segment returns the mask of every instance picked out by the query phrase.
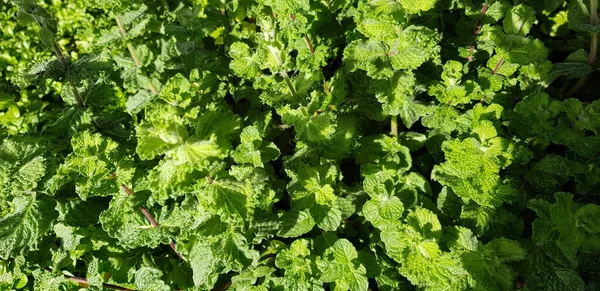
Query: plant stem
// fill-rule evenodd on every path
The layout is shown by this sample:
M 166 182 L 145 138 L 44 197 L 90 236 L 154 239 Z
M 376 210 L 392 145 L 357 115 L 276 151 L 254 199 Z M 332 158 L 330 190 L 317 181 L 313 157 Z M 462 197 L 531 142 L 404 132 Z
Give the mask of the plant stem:
M 308 35 L 305 35 L 304 38 L 304 40 L 310 53 L 314 55 L 315 53 L 314 47 L 312 42 Z M 296 19 L 296 18 L 294 14 L 292 13 L 290 13 L 290 17 L 295 23 Z
M 588 59 L 588 64 L 591 64 L 589 65 L 594 66 L 596 62 L 597 53 L 598 45 L 598 35 L 597 33 L 593 33 L 592 36 L 590 48 L 590 51 Z
M 153 95 L 157 96 L 159 93 L 157 89 L 155 88 L 151 82 L 148 82 L 147 87 L 149 88 Z
M 63 276 L 71 281 L 76 283 L 86 285 L 81 287 L 86 287 L 90 285 L 87 279 L 78 277 L 73 277 L 66 275 Z M 109 289 L 119 290 L 124 291 L 136 291 L 133 289 L 131 289 L 119 286 L 106 283 L 102 283 L 103 287 Z
M 227 28 L 227 32 L 229 33 L 233 30 L 232 29 L 231 25 L 229 21 L 228 14 L 227 10 L 223 9 L 222 11 L 221 9 L 221 14 L 226 17 Z
M 598 33 L 594 32 L 592 35 L 590 50 L 590 51 L 588 59 L 588 64 L 594 66 L 596 61 L 598 45 Z M 590 0 L 590 23 L 595 26 L 598 22 L 597 7 L 597 0 Z
M 479 20 L 477 22 L 474 30 L 473 35 L 478 36 L 481 31 L 482 22 L 485 15 L 487 11 L 489 6 L 488 6 L 487 2 L 483 4 L 483 7 L 481 11 L 481 16 Z M 469 53 L 471 54 L 467 58 L 469 63 L 473 60 L 473 56 L 472 55 L 476 47 L 476 44 L 474 40 L 470 45 Z
M 568 91 L 567 92 L 565 96 L 567 97 L 565 98 L 570 98 L 585 84 L 587 80 L 587 76 L 583 76 L 583 77 L 579 79 L 577 83 Z
M 139 209 L 148 221 L 153 227 L 157 227 L 158 225 L 157 221 L 154 219 L 146 208 L 142 206 L 141 205 Z M 122 188 L 128 196 L 132 196 L 134 194 L 133 193 L 129 187 L 124 184 L 121 185 Z
M 75 83 L 73 82 L 71 82 L 72 91 L 75 97 L 77 104 L 81 107 L 85 107 L 83 100 L 78 89 L 77 88 Z
M 391 119 L 391 130 L 390 132 L 392 136 L 396 137 L 398 134 L 398 127 L 397 116 L 392 116 Z
M 127 48 L 137 68 L 141 68 L 142 65 L 133 45 L 129 42 L 127 42 Z M 115 16 L 115 20 L 116 22 L 122 37 L 126 38 L 127 33 L 121 21 L 119 16 Z M 152 93 L 155 96 L 159 94 L 158 90 L 154 87 L 152 83 L 149 81 L 147 85 L 148 88 Z
M 131 43 L 127 42 L 127 48 L 135 63 L 136 67 L 141 67 L 141 63 L 133 46 Z M 126 36 L 126 31 L 121 21 L 119 16 L 116 16 L 115 19 L 120 32 L 123 38 L 127 37 Z
M 597 24 L 598 19 L 597 12 L 597 0 L 590 0 L 590 23 L 594 25 Z
M 296 94 L 297 94 L 292 82 L 287 73 L 287 72 L 284 71 L 280 73 L 281 75 L 284 79 L 292 95 L 292 96 L 296 96 Z
M 60 48 L 56 42 L 54 42 L 54 50 L 57 57 L 60 61 L 63 66 L 66 67 L 68 66 L 68 64 L 64 55 L 60 49 Z
M 326 80 L 323 80 L 323 86 L 325 94 L 328 95 L 331 93 L 327 84 Z
M 222 287 L 217 289 L 213 289 L 213 291 L 223 291 L 229 288 L 232 284 L 232 282 L 227 282 L 227 283 L 222 286 Z
M 315 53 L 315 51 L 312 43 L 309 37 L 307 36 L 309 35 L 305 35 L 304 40 L 307 45 L 308 48 L 310 53 L 314 55 Z
M 69 280 L 75 283 L 81 284 L 85 284 L 86 286 L 85 287 L 89 286 L 89 281 L 85 278 L 71 276 L 64 274 L 63 275 L 64 277 Z M 103 287 L 107 289 L 111 289 L 125 291 L 136 291 L 133 289 L 131 289 L 111 284 L 105 283 L 103 283 Z M 45 270 L 49 272 L 53 272 L 52 268 L 46 267 Z
M 140 206 L 139 209 L 145 217 L 150 224 L 154 227 L 158 227 L 159 225 L 158 223 L 152 216 L 149 212 L 147 208 Z M 176 245 L 174 241 L 170 241 L 169 245 L 179 258 L 183 260 L 183 258 L 181 254 L 176 250 Z M 121 184 L 122 189 L 123 189 L 128 196 L 132 196 L 133 194 L 132 190 L 126 185 L 125 184 Z
M 504 61 L 504 58 L 500 58 L 497 63 L 493 70 L 493 75 L 495 75 L 501 67 Z
M 56 42 L 55 41 L 53 46 L 55 53 L 57 57 L 65 69 L 68 67 L 68 63 L 65 57 L 60 48 Z M 71 85 L 73 94 L 74 94 L 76 101 L 79 107 L 85 107 L 85 105 L 82 98 L 80 93 L 76 86 L 75 82 L 71 81 L 69 82 Z
M 591 66 L 595 66 L 598 50 L 598 33 L 594 32 L 591 37 L 590 45 L 590 49 L 587 63 Z M 589 4 L 590 10 L 590 24 L 595 25 L 598 23 L 597 6 L 597 0 L 590 0 Z M 587 80 L 587 76 L 582 76 L 578 81 L 567 93 L 565 97 L 570 98 L 584 85 Z
M 283 62 L 281 58 L 279 49 L 276 48 L 272 46 L 267 46 L 271 55 L 272 55 L 275 60 L 277 64 L 280 68 L 283 66 Z M 296 96 L 296 91 L 290 78 L 286 71 L 282 71 L 278 73 L 284 78 L 284 79 L 292 95 L 292 96 Z

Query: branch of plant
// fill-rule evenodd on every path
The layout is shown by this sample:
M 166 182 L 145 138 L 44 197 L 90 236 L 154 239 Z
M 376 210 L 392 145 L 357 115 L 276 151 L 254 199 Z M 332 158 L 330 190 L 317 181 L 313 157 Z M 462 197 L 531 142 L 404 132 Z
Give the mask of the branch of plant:
M 129 42 L 127 42 L 127 48 L 137 68 L 141 68 L 142 65 L 133 45 Z M 125 39 L 127 35 L 127 32 L 124 27 L 121 21 L 119 16 L 115 16 L 115 20 L 122 37 Z M 149 81 L 147 85 L 148 88 L 152 93 L 155 96 L 159 94 L 158 90 L 154 87 L 150 81 Z
M 328 95 L 331 93 L 327 84 L 326 80 L 323 80 L 323 86 L 325 94 Z
M 283 71 L 280 74 L 284 79 L 292 95 L 292 96 L 296 96 L 297 94 L 292 82 L 287 72 Z
M 232 31 L 232 29 L 231 24 L 230 24 L 227 10 L 223 9 L 222 8 L 221 13 L 222 15 L 226 17 L 227 31 L 228 33 Z
M 308 35 L 305 35 L 304 38 L 304 40 L 310 53 L 314 55 L 315 53 L 314 47 L 312 42 Z M 294 14 L 292 13 L 290 13 L 290 17 L 295 23 L 296 19 L 296 18 Z
M 64 277 L 69 280 L 73 282 L 78 284 L 81 287 L 87 287 L 90 285 L 89 281 L 85 278 L 77 277 L 64 274 L 63 275 Z M 107 283 L 103 283 L 103 288 L 124 291 L 136 291 L 136 290 L 123 287 Z M 46 271 L 52 272 L 54 271 L 50 268 L 46 268 L 45 267 Z
M 504 58 L 500 58 L 495 66 L 493 70 L 493 74 L 495 75 L 501 67 L 504 62 Z
M 590 51 L 588 59 L 588 63 L 592 66 L 594 66 L 596 62 L 597 53 L 598 47 L 598 33 L 594 32 L 592 35 L 591 43 L 590 47 Z M 595 25 L 598 23 L 597 6 L 597 0 L 590 0 L 590 24 Z
M 594 32 L 591 34 L 590 49 L 587 62 L 590 66 L 594 67 L 596 65 L 596 61 L 598 50 L 598 33 Z M 597 6 L 597 0 L 590 0 L 590 24 L 595 25 L 598 23 Z M 587 76 L 582 76 L 578 81 L 567 93 L 565 98 L 569 98 L 573 97 L 576 92 L 585 84 L 587 80 Z
M 595 66 L 597 54 L 598 46 L 598 35 L 597 33 L 593 33 L 592 36 L 590 48 L 590 52 L 588 58 L 588 64 L 592 66 Z
M 74 277 L 73 277 L 66 275 L 63 276 L 73 282 L 77 283 L 82 287 L 87 287 L 90 285 L 87 279 L 86 278 Z M 103 288 L 104 288 L 116 290 L 127 291 L 136 291 L 133 289 L 131 289 L 111 284 L 105 283 L 102 284 Z
M 397 116 L 392 116 L 391 119 L 391 128 L 390 132 L 392 136 L 396 137 L 398 134 L 398 125 Z
M 159 225 L 158 223 L 153 217 L 150 213 L 146 207 L 140 206 L 139 208 L 140 212 L 144 215 L 147 220 L 152 226 L 153 227 L 158 227 Z M 181 254 L 177 251 L 176 245 L 174 241 L 170 241 L 169 245 L 174 252 L 175 252 L 179 259 L 183 260 L 183 258 Z M 126 185 L 121 183 L 121 187 L 128 196 L 132 196 L 133 195 L 133 191 Z
M 66 68 L 68 65 L 67 61 L 62 52 L 60 48 L 56 42 L 54 42 L 53 48 L 54 46 L 54 51 L 57 57 L 60 61 L 62 65 Z
M 582 76 L 578 81 L 566 94 L 566 98 L 570 98 L 585 84 L 587 80 L 587 76 Z
M 54 51 L 57 57 L 58 58 L 65 69 L 68 67 L 68 63 L 65 57 L 60 48 L 56 42 L 53 43 Z M 85 105 L 82 98 L 80 93 L 76 86 L 75 82 L 71 81 L 69 82 L 71 85 L 72 91 L 76 100 L 77 104 L 81 107 L 85 107 Z
M 474 30 L 473 35 L 477 36 L 480 35 L 483 18 L 485 15 L 487 11 L 489 6 L 488 6 L 487 2 L 485 2 L 481 11 L 481 15 L 479 20 L 477 22 Z M 474 40 L 470 45 L 468 60 L 469 64 L 473 59 L 473 54 L 476 47 L 476 44 Z
M 215 291 L 223 291 L 229 288 L 232 284 L 232 282 L 228 282 L 225 284 L 220 288 L 216 289 L 216 288 L 212 290 Z

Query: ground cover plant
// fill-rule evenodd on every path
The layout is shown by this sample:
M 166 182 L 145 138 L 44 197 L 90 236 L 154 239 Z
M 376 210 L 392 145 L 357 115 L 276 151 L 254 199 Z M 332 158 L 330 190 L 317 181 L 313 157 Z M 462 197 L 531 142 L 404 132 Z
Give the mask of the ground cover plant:
M 599 22 L 597 0 L 229 0 L 102 0 L 1 0 L 0 5 L 0 277 L 0 290 L 471 290 L 600 291 L 600 80 L 597 68 Z

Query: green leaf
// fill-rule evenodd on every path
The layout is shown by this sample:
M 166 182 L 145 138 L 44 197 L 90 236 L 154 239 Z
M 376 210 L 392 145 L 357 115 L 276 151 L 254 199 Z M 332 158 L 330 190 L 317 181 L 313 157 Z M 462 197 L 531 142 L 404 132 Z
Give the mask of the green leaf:
M 535 64 L 543 62 L 547 60 L 549 53 L 548 49 L 545 47 L 543 42 L 537 39 L 536 39 L 524 45 L 510 50 L 506 54 L 506 60 L 511 63 L 516 64 L 522 65 Z
M 11 211 L 0 218 L 0 258 L 5 259 L 13 258 L 24 253 L 37 250 L 46 234 L 52 227 L 54 221 L 58 215 L 54 208 L 56 204 L 55 201 L 45 196 L 32 194 L 28 196 L 15 197 L 12 202 L 12 207 Z
M 376 200 L 370 200 L 366 202 L 363 206 L 362 212 L 366 219 L 372 223 L 376 227 L 380 227 L 384 226 L 387 220 L 396 220 L 401 217 L 404 211 L 404 206 L 401 200 L 397 197 L 392 197 L 391 199 L 387 200 L 380 201 Z
M 146 118 L 140 124 L 136 126 L 136 135 L 138 139 L 138 144 L 136 150 L 141 159 L 148 160 L 165 153 L 169 150 L 174 148 L 185 140 L 188 136 L 188 132 L 185 126 L 184 121 L 179 115 L 177 108 L 166 105 L 160 106 L 152 106 L 146 109 Z
M 254 165 L 256 167 L 263 167 L 264 163 L 268 162 L 275 159 L 279 156 L 280 152 L 276 145 L 272 142 L 263 141 L 263 139 L 258 128 L 252 126 L 244 128 L 240 137 L 242 143 L 238 146 L 232 156 L 237 163 L 246 163 Z
M 289 248 L 281 250 L 277 255 L 275 262 L 277 268 L 285 270 L 284 279 L 285 280 L 284 285 L 290 288 L 307 288 L 317 290 L 322 290 L 322 283 L 318 281 L 318 270 L 315 265 L 314 259 L 314 255 L 311 255 L 311 246 L 309 240 L 305 239 L 297 239 L 290 244 Z
M 228 217 L 230 217 L 243 220 L 247 218 L 250 213 L 250 203 L 251 199 L 246 192 L 246 189 L 241 184 L 226 180 L 219 180 L 214 181 L 212 184 L 208 185 L 203 198 L 207 200 L 209 206 L 213 213 Z
M 297 237 L 309 232 L 315 225 L 314 219 L 309 212 L 305 211 L 291 210 L 285 213 L 284 213 L 281 219 L 281 224 L 280 228 L 277 232 L 278 236 L 285 237 Z
M 582 228 L 587 232 L 591 234 L 596 234 L 600 233 L 600 206 L 593 204 L 587 204 L 580 208 L 575 214 L 576 226 Z
M 27 192 L 37 188 L 38 184 L 42 179 L 46 173 L 46 160 L 42 154 L 42 148 L 36 145 L 34 140 L 5 139 L 0 146 L 0 197 L 6 199 L 11 196 L 28 195 Z M 2 205 L 9 200 L 4 200 L 0 205 Z
M 412 13 L 412 14 L 430 10 L 430 9 L 434 8 L 437 2 L 437 0 L 405 0 L 401 2 L 402 6 L 408 13 Z
M 467 228 L 459 226 L 455 226 L 455 227 L 444 229 L 443 237 L 446 242 L 448 246 L 451 250 L 461 250 L 476 251 L 478 248 L 478 243 L 477 238 L 471 230 Z
M 135 284 L 137 289 L 141 291 L 148 291 L 152 290 L 161 291 L 168 291 L 172 289 L 162 280 L 163 272 L 158 269 L 150 267 L 141 267 L 135 274 Z
M 507 34 L 511 34 L 525 36 L 528 34 L 533 24 L 536 19 L 536 13 L 534 9 L 528 6 L 523 4 L 518 5 L 513 7 L 507 12 L 506 16 L 503 21 L 503 26 L 504 30 Z
M 589 5 L 590 1 L 578 0 L 570 0 L 568 7 L 568 26 L 569 28 L 579 32 L 589 32 L 596 33 L 600 32 L 600 25 L 590 22 L 591 8 Z
M 193 271 L 193 280 L 195 285 L 208 289 L 212 288 L 218 279 L 218 273 L 221 269 L 220 265 L 208 243 L 204 243 L 200 241 L 196 241 L 193 245 L 193 248 L 190 250 L 189 257 L 190 264 Z
M 42 290 L 55 291 L 64 290 L 68 288 L 72 288 L 73 283 L 62 275 L 62 274 L 57 276 L 45 270 L 37 269 L 33 271 L 34 283 L 32 288 L 34 288 L 37 290 Z
M 163 100 L 167 103 L 172 106 L 185 108 L 189 106 L 192 101 L 191 99 L 194 92 L 191 83 L 184 77 L 180 74 L 176 75 L 176 76 L 169 79 L 160 92 L 158 97 Z
M 496 132 L 490 121 L 477 129 L 480 141 L 472 138 L 461 141 L 456 140 L 444 142 L 443 147 L 447 161 L 438 166 L 436 165 L 432 173 L 432 179 L 439 181 L 443 185 L 450 186 L 455 193 L 463 199 L 472 200 L 481 205 L 496 207 L 505 202 L 512 200 L 516 192 L 508 181 L 503 181 L 498 174 L 501 169 L 511 164 L 513 160 L 518 159 L 524 149 L 511 142 L 500 137 L 496 137 Z
M 375 136 L 368 136 L 364 137 L 359 141 L 359 145 L 355 153 L 356 161 L 359 164 L 363 164 L 367 167 L 373 167 L 381 169 L 387 169 L 401 171 L 406 171 L 410 168 L 412 161 L 409 149 L 399 143 L 397 139 L 383 135 L 377 135 Z
M 246 78 L 253 78 L 257 76 L 259 72 L 258 61 L 255 55 L 251 54 L 250 48 L 247 44 L 240 42 L 236 42 L 230 45 L 229 55 L 234 59 L 230 64 L 231 70 L 237 75 Z
M 406 28 L 403 32 L 399 34 L 397 39 L 384 42 L 373 40 L 362 41 L 358 40 L 351 43 L 347 46 L 344 52 L 344 61 L 351 71 L 359 69 L 366 71 L 369 76 L 376 79 L 383 79 L 391 77 L 396 70 L 413 70 L 419 67 L 428 60 L 432 59 L 439 49 L 436 43 L 438 36 L 434 31 L 424 27 L 411 26 Z
M 521 260 L 525 258 L 526 253 L 516 242 L 504 239 L 494 240 L 480 248 L 479 252 L 468 252 L 461 255 L 462 261 L 470 275 L 469 283 L 475 290 L 503 290 L 510 289 L 513 283 L 513 276 L 509 267 L 500 262 Z
M 222 235 L 219 240 L 212 244 L 211 246 L 222 262 L 225 268 L 225 272 L 232 271 L 240 272 L 242 270 L 252 264 L 256 264 L 256 260 L 258 259 L 258 255 L 256 251 L 249 248 L 248 243 L 243 235 L 238 232 L 234 232 L 230 230 Z
M 580 78 L 589 74 L 592 72 L 592 68 L 589 64 L 585 63 L 575 62 L 567 62 L 563 63 L 556 63 L 552 65 L 552 69 L 546 78 L 546 83 L 550 84 L 554 79 L 561 76 L 565 76 L 570 79 Z
M 321 282 L 333 282 L 334 284 L 333 290 L 339 291 L 344 290 L 367 290 L 368 286 L 368 283 L 366 275 L 366 268 L 358 260 L 358 255 L 354 246 L 347 239 L 339 239 L 334 243 L 332 247 L 328 248 L 324 255 L 324 259 L 319 261 L 318 264 L 322 274 L 320 278 Z
M 138 207 L 134 203 L 133 197 L 121 194 L 113 197 L 108 208 L 101 213 L 99 219 L 103 229 L 112 237 L 118 240 L 119 244 L 130 249 L 146 246 L 151 247 L 156 247 L 160 244 L 169 244 L 171 235 L 178 229 L 179 225 L 161 225 L 162 220 L 158 220 L 159 226 L 154 226 L 147 220 Z
M 118 193 L 122 185 L 130 185 L 135 170 L 133 167 L 133 160 L 127 156 L 122 155 L 119 150 L 119 145 L 111 139 L 104 137 L 99 133 L 92 134 L 86 130 L 73 136 L 71 142 L 74 151 L 65 159 L 65 163 L 61 165 L 56 176 L 52 178 L 52 187 L 54 191 L 59 190 L 58 187 L 70 181 L 75 182 L 76 192 L 83 200 L 95 196 L 105 196 L 114 195 Z

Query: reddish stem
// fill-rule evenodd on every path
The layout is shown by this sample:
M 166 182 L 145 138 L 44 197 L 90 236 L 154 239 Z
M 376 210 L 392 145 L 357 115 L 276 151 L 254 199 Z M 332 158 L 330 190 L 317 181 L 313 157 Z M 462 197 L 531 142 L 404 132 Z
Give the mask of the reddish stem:
M 158 227 L 159 225 L 158 223 L 152 216 L 149 212 L 147 208 L 140 206 L 139 209 L 145 217 L 150 224 L 154 227 Z M 174 241 L 170 241 L 169 245 L 179 258 L 183 260 L 183 258 L 181 254 L 176 250 L 176 245 Z M 133 191 L 126 185 L 125 184 L 121 184 L 122 189 L 123 189 L 128 196 L 132 196 L 133 195 Z
M 89 286 L 89 281 L 85 278 L 71 276 L 64 274 L 63 275 L 64 277 L 69 280 L 75 283 L 84 284 L 85 284 Z M 124 291 L 136 291 L 133 289 L 131 289 L 111 284 L 105 283 L 103 283 L 103 287 L 109 289 L 119 290 Z M 52 268 L 46 267 L 45 270 L 49 272 L 53 272 Z
M 133 193 L 129 187 L 124 184 L 121 184 L 122 189 L 123 189 L 128 196 L 134 195 L 133 194 Z
M 501 67 L 504 61 L 504 58 L 500 58 L 493 70 L 493 74 L 495 75 Z
M 311 40 L 308 35 L 305 35 L 304 38 L 304 40 L 310 53 L 314 55 L 315 53 L 314 47 Z M 295 23 L 296 19 L 296 18 L 294 14 L 292 13 L 290 13 L 290 17 Z
M 66 275 L 64 275 L 64 277 L 73 282 L 86 285 L 85 287 L 89 286 L 89 282 L 87 279 L 78 277 L 73 277 Z M 119 290 L 124 291 L 136 291 L 133 289 L 131 289 L 111 284 L 106 283 L 102 283 L 103 287 L 109 289 Z
M 595 66 L 598 49 L 598 33 L 593 32 L 590 44 L 590 50 L 588 58 L 588 64 L 591 66 Z M 597 0 L 590 0 L 590 24 L 594 25 L 598 23 L 597 6 Z M 587 76 L 582 76 L 579 80 L 567 93 L 567 97 L 570 98 L 584 85 L 587 80 Z
M 570 98 L 585 84 L 587 80 L 587 76 L 582 76 L 578 81 L 566 94 L 566 98 Z
M 308 48 L 310 53 L 314 55 L 315 53 L 315 51 L 312 43 L 309 37 L 307 36 L 309 35 L 305 35 L 304 39 L 306 44 Z
M 169 244 L 169 245 L 174 252 L 175 252 L 179 259 L 184 260 L 184 259 L 180 253 L 176 251 L 176 245 L 174 241 L 172 240 Z
M 60 48 L 56 42 L 54 42 L 54 50 L 57 57 L 58 58 L 65 69 L 68 67 L 68 63 L 65 57 Z M 74 81 L 71 81 L 72 91 L 75 97 L 77 104 L 81 107 L 85 107 L 85 105 L 81 96 L 78 90 Z
M 223 291 L 229 288 L 232 284 L 233 283 L 229 282 L 225 284 L 220 288 L 219 289 L 215 289 L 212 291 Z
M 153 227 L 157 227 L 159 226 L 156 220 L 154 219 L 146 208 L 142 206 L 140 206 L 139 209 L 145 217 L 150 223 Z
M 489 7 L 487 3 L 484 3 L 481 12 L 481 16 L 479 20 L 477 21 L 473 34 L 475 36 L 479 35 L 481 31 L 482 21 Z M 476 47 L 476 45 L 475 41 L 470 44 L 470 48 L 469 51 L 470 55 L 468 57 L 468 62 L 470 62 L 474 59 L 472 55 Z

